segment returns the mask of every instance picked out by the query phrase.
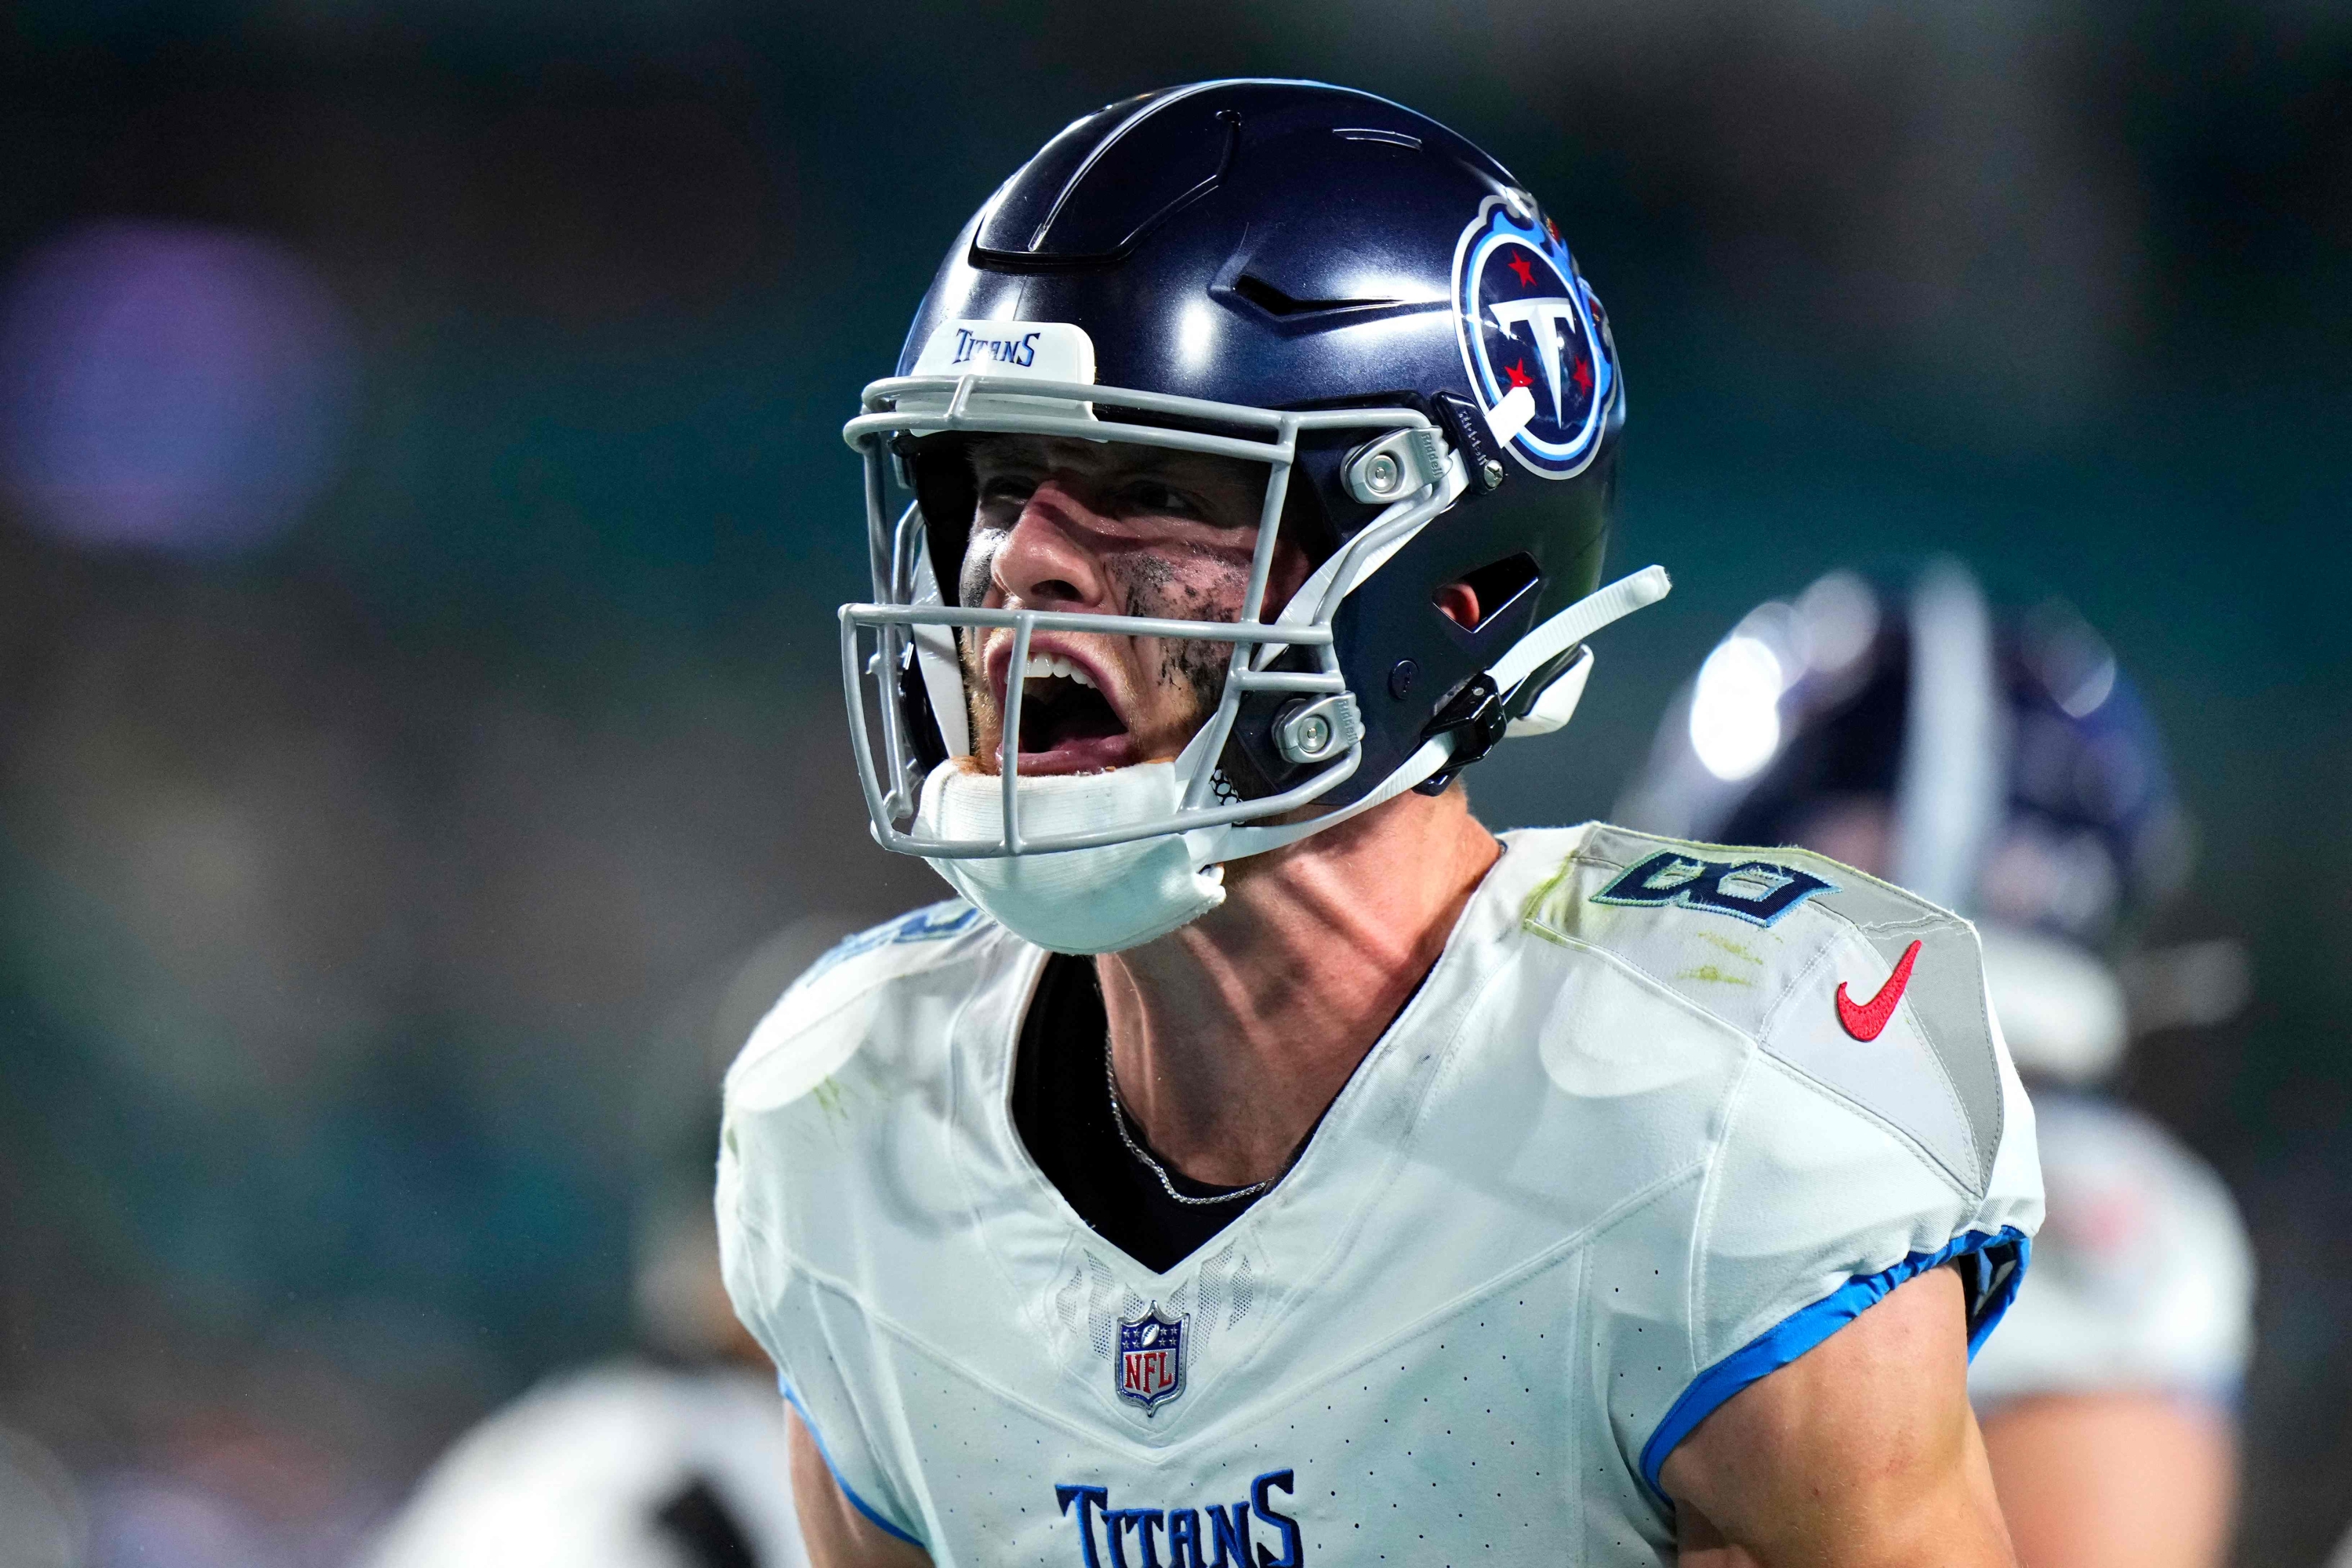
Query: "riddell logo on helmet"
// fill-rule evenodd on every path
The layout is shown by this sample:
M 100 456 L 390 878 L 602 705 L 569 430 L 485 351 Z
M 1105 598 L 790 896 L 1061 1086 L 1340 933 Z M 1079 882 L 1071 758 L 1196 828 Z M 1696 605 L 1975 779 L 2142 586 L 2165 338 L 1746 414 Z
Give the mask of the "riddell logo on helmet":
M 1453 285 L 1457 325 L 1467 377 L 1498 438 L 1526 469 L 1544 478 L 1565 479 L 1581 472 L 1596 454 L 1617 389 L 1613 354 L 1598 300 L 1582 281 L 1556 227 L 1522 193 L 1517 202 L 1490 196 L 1457 242 Z

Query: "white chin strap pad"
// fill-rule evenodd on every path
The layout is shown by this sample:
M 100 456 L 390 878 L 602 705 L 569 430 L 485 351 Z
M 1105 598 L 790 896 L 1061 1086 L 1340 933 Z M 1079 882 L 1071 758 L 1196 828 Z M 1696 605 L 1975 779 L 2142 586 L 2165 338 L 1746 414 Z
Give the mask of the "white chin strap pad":
M 1220 905 L 1225 898 L 1222 866 L 1195 867 L 1192 848 L 1180 836 L 1163 836 L 1082 849 L 1015 856 L 926 859 L 957 891 L 1017 935 L 1050 951 L 1080 955 L 1122 951 L 1166 935 Z M 1025 776 L 1019 783 L 1022 831 L 1028 837 L 1089 832 L 1171 815 L 1181 801 L 1176 764 L 1151 762 L 1096 773 Z M 1002 779 L 967 770 L 952 758 L 931 772 L 923 787 L 917 832 L 927 838 L 997 840 L 1003 832 Z

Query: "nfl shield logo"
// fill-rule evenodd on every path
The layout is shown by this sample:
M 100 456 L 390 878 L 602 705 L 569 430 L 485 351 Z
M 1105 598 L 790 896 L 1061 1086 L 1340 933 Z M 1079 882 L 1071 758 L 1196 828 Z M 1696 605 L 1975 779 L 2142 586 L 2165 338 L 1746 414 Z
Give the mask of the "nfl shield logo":
M 1182 1322 L 1161 1314 L 1155 1301 L 1146 1312 L 1119 1323 L 1115 1370 L 1118 1394 L 1142 1406 L 1147 1415 L 1156 1413 L 1157 1406 L 1179 1395 L 1183 1389 Z

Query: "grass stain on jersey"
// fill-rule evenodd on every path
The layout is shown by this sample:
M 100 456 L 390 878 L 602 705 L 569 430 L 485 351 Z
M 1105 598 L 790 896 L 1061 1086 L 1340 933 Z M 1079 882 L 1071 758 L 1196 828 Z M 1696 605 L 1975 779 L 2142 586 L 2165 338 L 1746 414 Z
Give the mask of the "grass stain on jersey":
M 1712 963 L 1703 963 L 1678 973 L 1675 977 L 1679 980 L 1746 986 L 1752 986 L 1756 982 L 1748 976 L 1725 970 Z
M 1580 857 L 1571 853 L 1554 872 L 1533 889 L 1522 908 L 1521 930 L 1561 945 L 1570 945 L 1572 939 L 1565 928 L 1574 923 L 1571 917 L 1579 911 L 1577 901 L 1563 885 L 1580 867 Z
M 1693 933 L 1699 939 L 1735 957 L 1760 967 L 1765 962 L 1763 957 L 1735 939 L 1709 931 L 1703 931 Z M 1695 974 L 1691 977 L 1701 978 L 1715 978 L 1711 975 Z
M 812 1098 L 828 1119 L 846 1123 L 848 1117 L 845 1092 L 831 1075 L 827 1075 L 811 1091 Z

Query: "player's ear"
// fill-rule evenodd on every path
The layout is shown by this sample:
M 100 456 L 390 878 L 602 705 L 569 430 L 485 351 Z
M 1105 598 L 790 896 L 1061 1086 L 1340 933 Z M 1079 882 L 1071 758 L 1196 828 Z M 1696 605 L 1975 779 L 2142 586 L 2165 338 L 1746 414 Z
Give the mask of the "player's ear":
M 1443 584 L 1433 596 L 1433 603 L 1439 611 L 1465 630 L 1475 628 L 1482 618 L 1480 602 L 1475 589 L 1465 580 Z

